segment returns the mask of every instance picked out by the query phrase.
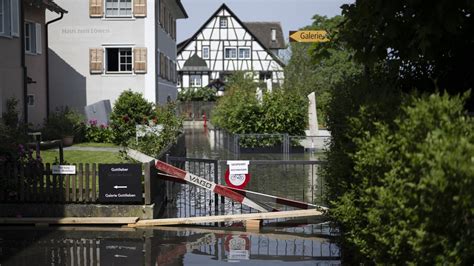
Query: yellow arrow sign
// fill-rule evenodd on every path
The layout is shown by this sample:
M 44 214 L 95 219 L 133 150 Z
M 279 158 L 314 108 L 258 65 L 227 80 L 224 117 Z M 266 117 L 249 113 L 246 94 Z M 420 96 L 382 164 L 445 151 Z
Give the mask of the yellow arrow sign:
M 306 43 L 321 42 L 326 42 L 330 41 L 328 37 L 327 36 L 328 33 L 326 31 L 322 30 L 312 31 L 308 30 L 306 31 L 290 31 L 289 36 L 290 42 L 302 42 Z

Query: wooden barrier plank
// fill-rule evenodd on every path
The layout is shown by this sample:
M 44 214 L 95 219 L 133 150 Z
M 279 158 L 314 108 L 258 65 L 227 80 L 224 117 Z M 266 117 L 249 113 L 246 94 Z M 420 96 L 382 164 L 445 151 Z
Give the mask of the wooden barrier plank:
M 129 227 L 144 227 L 164 225 L 198 224 L 202 223 L 223 222 L 245 221 L 248 220 L 264 220 L 271 219 L 288 218 L 309 217 L 320 216 L 324 214 L 323 212 L 313 209 L 308 210 L 285 211 L 277 212 L 257 213 L 243 214 L 227 215 L 211 216 L 199 217 L 177 218 L 158 219 L 150 220 L 141 220 L 134 224 L 129 224 Z
M 64 218 L 48 217 L 41 217 L 35 218 L 31 217 L 25 218 L 0 218 L 0 224 L 80 224 L 119 224 L 123 225 L 136 223 L 139 219 L 139 217 L 68 217 Z

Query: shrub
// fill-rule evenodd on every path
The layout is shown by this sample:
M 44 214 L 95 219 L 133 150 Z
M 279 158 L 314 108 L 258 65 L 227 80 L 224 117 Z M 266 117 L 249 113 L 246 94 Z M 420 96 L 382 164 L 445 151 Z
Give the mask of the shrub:
M 89 142 L 102 143 L 112 143 L 113 141 L 113 132 L 111 128 L 107 125 L 101 124 L 103 125 L 98 125 L 96 120 L 91 120 L 85 129 L 85 140 Z
M 18 126 L 19 120 L 19 113 L 17 109 L 18 104 L 18 100 L 15 98 L 9 98 L 6 103 L 7 111 L 2 114 L 4 124 L 9 127 L 11 128 L 15 128 Z
M 122 92 L 122 93 L 114 104 L 114 107 L 110 117 L 111 121 L 110 125 L 113 131 L 114 143 L 122 145 L 125 145 L 130 138 L 135 138 L 136 132 L 136 125 L 146 122 L 152 113 L 153 109 L 153 104 L 146 101 L 142 94 L 133 92 L 130 90 Z
M 183 118 L 176 116 L 176 105 L 173 103 L 169 103 L 164 106 L 159 106 L 154 109 L 152 114 L 147 121 L 152 123 L 144 123 L 152 128 L 157 125 L 161 125 L 163 129 L 159 132 L 153 132 L 157 134 L 148 134 L 144 137 L 140 137 L 138 141 L 134 138 L 128 139 L 127 146 L 140 151 L 151 156 L 157 157 L 160 152 L 169 144 L 176 143 L 178 135 L 182 130 L 182 124 Z
M 465 97 L 434 94 L 420 97 L 413 96 L 403 101 L 401 111 L 393 122 L 381 120 L 374 124 L 374 131 L 366 131 L 354 140 L 357 150 L 350 155 L 353 160 L 353 178 L 358 181 L 351 184 L 350 189 L 340 197 L 332 213 L 335 218 L 342 223 L 349 242 L 357 247 L 361 254 L 376 263 L 403 264 L 471 264 L 474 260 L 474 231 L 474 168 L 472 162 L 474 155 L 474 120 L 464 114 L 463 108 Z
M 72 110 L 67 107 L 58 108 L 55 112 L 50 113 L 49 117 L 45 120 L 44 127 L 42 133 L 45 139 L 49 140 L 54 139 L 58 139 L 62 138 L 66 136 L 74 136 L 80 127 L 84 120 L 82 116 L 73 110 Z

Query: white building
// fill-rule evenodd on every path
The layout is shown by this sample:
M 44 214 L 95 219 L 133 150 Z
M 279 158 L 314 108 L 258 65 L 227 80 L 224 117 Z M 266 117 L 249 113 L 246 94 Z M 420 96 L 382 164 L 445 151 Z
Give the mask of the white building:
M 253 72 L 255 78 L 265 82 L 268 86 L 281 85 L 284 77 L 283 72 L 284 63 L 278 57 L 279 50 L 285 48 L 282 30 L 279 22 L 242 22 L 224 3 L 204 24 L 192 37 L 179 44 L 177 60 L 178 72 L 178 87 L 185 88 L 205 87 L 212 82 L 225 81 L 226 76 L 238 71 Z
M 58 0 L 56 2 L 68 10 L 70 14 L 49 27 L 50 79 L 50 95 L 51 107 L 69 106 L 81 111 L 85 106 L 99 101 L 108 99 L 113 104 L 122 91 L 129 89 L 143 94 L 148 101 L 159 103 L 164 103 L 168 100 L 176 99 L 177 93 L 176 81 L 177 77 L 175 69 L 177 48 L 176 43 L 176 19 L 188 18 L 180 0 Z M 55 19 L 55 14 L 48 14 L 48 20 Z

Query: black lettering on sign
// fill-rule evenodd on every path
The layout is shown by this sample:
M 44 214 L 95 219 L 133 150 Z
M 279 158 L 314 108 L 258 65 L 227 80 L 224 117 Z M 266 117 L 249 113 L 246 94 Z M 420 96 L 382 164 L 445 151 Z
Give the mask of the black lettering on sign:
M 203 179 L 198 177 L 199 176 L 190 175 L 190 182 L 208 189 L 211 189 L 213 184 Z

